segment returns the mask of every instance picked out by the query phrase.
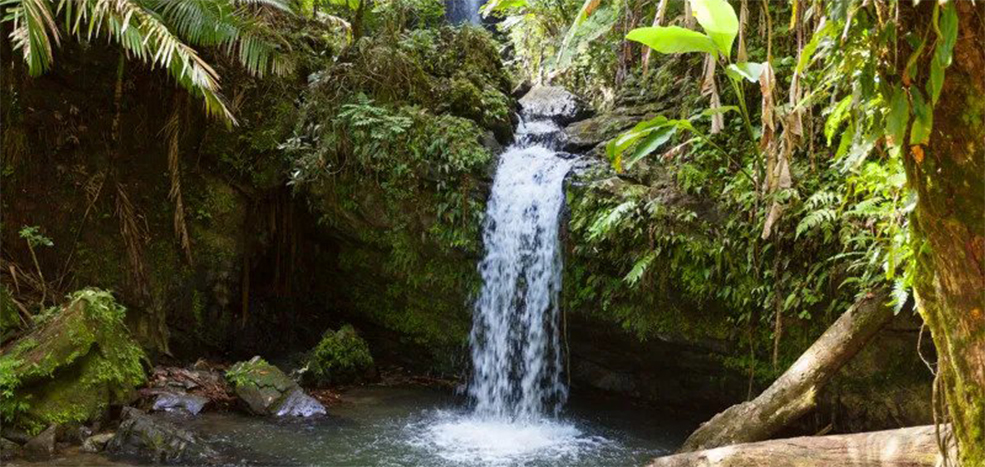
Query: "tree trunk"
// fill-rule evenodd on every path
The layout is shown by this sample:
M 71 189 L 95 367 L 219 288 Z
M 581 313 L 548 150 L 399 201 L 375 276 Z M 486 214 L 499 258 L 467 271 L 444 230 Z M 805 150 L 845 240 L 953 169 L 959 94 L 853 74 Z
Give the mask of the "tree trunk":
M 947 415 L 952 423 L 962 464 L 968 467 L 985 466 L 985 167 L 985 45 L 985 4 L 957 0 L 959 23 L 952 64 L 947 70 L 940 99 L 934 109 L 933 128 L 929 143 L 921 156 L 916 147 L 905 159 L 908 183 L 917 192 L 918 200 L 911 225 L 918 269 L 914 284 L 917 309 L 931 331 L 938 355 L 938 386 L 947 405 Z M 904 25 L 925 24 L 930 4 L 904 10 Z
M 737 445 L 659 458 L 650 463 L 650 467 L 749 467 L 772 466 L 797 467 L 929 467 L 941 465 L 942 460 L 938 448 L 936 430 L 933 425 L 900 429 L 856 434 L 793 438 Z
M 860 300 L 847 311 L 778 379 L 765 391 L 755 399 L 734 406 L 716 415 L 690 435 L 679 452 L 693 451 L 764 440 L 815 408 L 817 393 L 828 380 L 861 349 L 864 345 L 893 315 L 892 310 L 886 303 L 888 298 L 886 293 L 879 293 Z

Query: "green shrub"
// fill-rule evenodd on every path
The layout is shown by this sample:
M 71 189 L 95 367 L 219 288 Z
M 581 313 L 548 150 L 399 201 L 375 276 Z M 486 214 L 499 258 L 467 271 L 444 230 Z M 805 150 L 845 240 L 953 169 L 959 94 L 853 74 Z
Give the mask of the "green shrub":
M 367 343 L 359 336 L 351 325 L 346 325 L 337 331 L 328 330 L 312 352 L 308 365 L 308 374 L 312 382 L 318 385 L 341 384 L 352 382 L 359 379 L 374 364 Z

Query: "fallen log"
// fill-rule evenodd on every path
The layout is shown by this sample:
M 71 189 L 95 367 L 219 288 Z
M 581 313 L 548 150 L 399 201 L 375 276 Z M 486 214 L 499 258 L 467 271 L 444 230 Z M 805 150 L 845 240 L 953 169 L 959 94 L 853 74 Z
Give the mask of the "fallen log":
M 816 396 L 821 387 L 848 362 L 893 315 L 893 311 L 886 303 L 888 295 L 884 292 L 870 294 L 857 302 L 827 329 L 823 335 L 778 379 L 765 391 L 753 400 L 732 406 L 703 424 L 688 437 L 679 452 L 688 452 L 724 446 L 765 440 L 792 422 L 811 411 L 816 406 Z
M 751 467 L 768 466 L 801 467 L 928 467 L 944 465 L 938 445 L 935 427 L 931 425 L 866 433 L 782 439 L 735 445 L 656 458 L 649 467 Z M 948 426 L 941 426 L 941 437 L 947 437 Z

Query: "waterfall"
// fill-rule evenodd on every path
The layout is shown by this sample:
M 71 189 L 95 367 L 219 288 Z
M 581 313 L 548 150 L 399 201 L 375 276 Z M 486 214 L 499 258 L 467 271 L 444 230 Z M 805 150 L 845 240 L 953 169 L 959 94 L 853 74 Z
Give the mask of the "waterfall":
M 455 24 L 465 23 L 480 24 L 482 19 L 481 18 L 479 10 L 485 0 L 446 0 L 446 17 L 449 22 Z
M 559 304 L 562 259 L 559 243 L 559 217 L 564 202 L 563 181 L 573 163 L 553 148 L 559 145 L 560 129 L 549 119 L 521 123 L 517 130 L 517 141 L 501 155 L 487 208 L 483 236 L 486 255 L 479 265 L 483 286 L 475 307 L 471 337 L 473 372 L 469 393 L 477 416 L 513 420 L 532 420 L 548 415 L 555 417 L 567 397 L 567 388 L 562 380 L 562 355 L 560 343 Z
M 437 410 L 422 423 L 408 428 L 415 431 L 412 444 L 456 465 L 578 465 L 578 459 L 614 446 L 604 437 L 587 433 L 559 413 L 569 394 L 564 380 L 560 306 L 562 259 L 560 244 L 560 217 L 565 200 L 563 181 L 577 162 L 561 149 L 564 142 L 560 123 L 573 121 L 583 110 L 575 97 L 561 88 L 535 86 L 519 102 L 524 111 L 515 133 L 516 141 L 500 155 L 485 215 L 482 236 L 486 253 L 478 266 L 483 283 L 475 304 L 470 342 L 473 372 L 468 387 L 470 407 L 462 412 Z

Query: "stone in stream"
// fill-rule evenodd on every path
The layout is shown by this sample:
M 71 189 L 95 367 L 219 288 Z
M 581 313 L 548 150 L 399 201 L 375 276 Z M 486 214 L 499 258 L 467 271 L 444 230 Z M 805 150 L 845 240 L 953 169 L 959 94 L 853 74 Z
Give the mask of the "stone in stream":
M 157 397 L 152 408 L 153 411 L 186 411 L 192 415 L 197 415 L 209 401 L 207 398 L 198 395 L 176 392 L 160 392 Z
M 156 463 L 181 464 L 216 464 L 219 455 L 203 441 L 192 433 L 168 421 L 153 417 L 135 408 L 126 407 L 122 415 L 123 419 L 115 435 L 106 443 L 106 450 L 112 453 L 139 457 Z
M 326 415 L 326 410 L 322 404 L 299 388 L 297 388 L 284 397 L 275 410 L 275 415 L 280 416 L 290 416 L 307 417 L 315 415 Z
M 95 453 L 103 451 L 110 440 L 114 437 L 114 433 L 102 433 L 90 436 L 83 441 L 82 445 L 82 449 L 84 452 Z
M 279 369 L 257 356 L 248 361 L 234 364 L 225 375 L 233 387 L 235 393 L 251 412 L 258 415 L 297 416 L 305 417 L 326 414 L 325 408 L 316 400 L 305 394 L 298 384 Z

